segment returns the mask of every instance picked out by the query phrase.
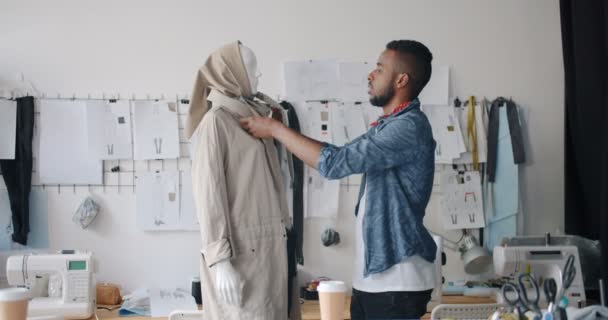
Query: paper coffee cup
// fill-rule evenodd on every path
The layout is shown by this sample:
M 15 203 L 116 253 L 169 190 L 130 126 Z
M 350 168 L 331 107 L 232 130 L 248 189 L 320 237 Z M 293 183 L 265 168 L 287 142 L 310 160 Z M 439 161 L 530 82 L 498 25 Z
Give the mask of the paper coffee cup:
M 6 289 L 0 289 L 0 320 L 26 320 L 27 314 L 28 301 L 30 297 L 30 291 L 24 288 L 8 288 Z
M 321 316 L 321 320 L 343 320 L 346 290 L 345 282 L 339 281 L 323 281 L 318 284 L 317 290 L 319 295 L 319 299 Z

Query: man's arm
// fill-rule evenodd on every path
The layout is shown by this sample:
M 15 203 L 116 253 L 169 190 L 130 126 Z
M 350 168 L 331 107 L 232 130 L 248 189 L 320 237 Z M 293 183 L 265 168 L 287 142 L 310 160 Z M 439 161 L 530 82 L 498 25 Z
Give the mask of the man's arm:
M 415 120 L 410 118 L 394 120 L 375 135 L 366 135 L 340 147 L 329 144 L 324 144 L 301 135 L 285 127 L 281 122 L 267 118 L 251 117 L 241 120 L 242 126 L 252 135 L 259 138 L 273 137 L 281 142 L 293 153 L 309 165 L 317 169 L 322 176 L 329 179 L 339 179 L 354 174 L 359 174 L 372 171 L 383 170 L 415 161 L 425 145 L 434 150 L 435 144 L 428 127 L 428 132 L 418 130 Z
M 280 142 L 292 153 L 309 166 L 316 169 L 320 154 L 323 144 L 318 141 L 302 135 L 287 127 L 282 123 L 274 119 L 255 116 L 246 118 L 240 120 L 241 126 L 251 134 L 258 138 L 274 138 Z

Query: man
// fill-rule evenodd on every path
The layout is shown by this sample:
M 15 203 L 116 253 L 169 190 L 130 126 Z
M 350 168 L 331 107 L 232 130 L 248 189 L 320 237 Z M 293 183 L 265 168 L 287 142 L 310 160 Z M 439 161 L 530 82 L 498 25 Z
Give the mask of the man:
M 404 319 L 419 318 L 425 313 L 434 283 L 434 262 L 437 246 L 422 222 L 432 189 L 434 170 L 434 156 L 435 144 L 428 118 L 421 112 L 418 96 L 430 79 L 432 54 L 425 45 L 408 39 L 389 42 L 378 60 L 376 68 L 368 75 L 370 101 L 372 105 L 383 108 L 384 115 L 372 124 L 368 132 L 342 147 L 320 142 L 299 134 L 271 118 L 253 117 L 241 119 L 241 126 L 255 137 L 273 137 L 308 165 L 317 169 L 321 175 L 329 179 L 337 179 L 354 174 L 364 173 L 356 211 L 357 219 L 357 243 L 351 314 L 352 319 Z

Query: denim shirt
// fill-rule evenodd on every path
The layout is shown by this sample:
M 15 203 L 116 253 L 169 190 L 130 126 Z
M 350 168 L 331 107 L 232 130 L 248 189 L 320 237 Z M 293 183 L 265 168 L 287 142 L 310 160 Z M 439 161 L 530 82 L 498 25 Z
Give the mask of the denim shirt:
M 318 164 L 318 172 L 327 179 L 338 179 L 354 174 L 364 174 L 359 195 L 359 201 L 367 186 L 367 197 L 362 231 L 365 248 L 365 261 L 364 276 L 382 272 L 414 255 L 418 255 L 430 262 L 434 262 L 437 248 L 434 240 L 423 224 L 423 217 L 432 192 L 434 172 L 434 153 L 436 144 L 433 138 L 430 124 L 426 116 L 420 109 L 420 103 L 416 97 L 404 110 L 380 120 L 376 126 L 371 128 L 363 135 L 341 147 L 325 143 L 322 149 Z

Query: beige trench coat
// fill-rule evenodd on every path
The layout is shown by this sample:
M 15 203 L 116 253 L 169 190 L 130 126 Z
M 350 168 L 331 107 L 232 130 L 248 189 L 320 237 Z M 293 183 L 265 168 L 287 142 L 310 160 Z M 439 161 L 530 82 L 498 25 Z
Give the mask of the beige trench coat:
M 256 139 L 241 128 L 238 119 L 258 113 L 252 107 L 235 99 L 227 97 L 216 91 L 212 91 L 207 100 L 212 102 L 212 107 L 204 117 L 192 136 L 197 146 L 192 157 L 192 175 L 194 196 L 201 228 L 202 241 L 201 274 L 204 320 L 258 319 L 262 320 L 287 319 L 287 275 L 286 226 L 289 222 L 288 210 L 282 185 L 277 151 L 272 139 Z M 228 258 L 243 279 L 242 307 L 224 304 L 215 293 L 215 273 L 212 266 L 219 261 Z

